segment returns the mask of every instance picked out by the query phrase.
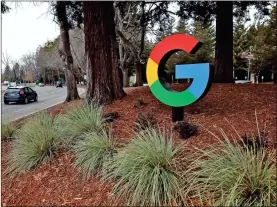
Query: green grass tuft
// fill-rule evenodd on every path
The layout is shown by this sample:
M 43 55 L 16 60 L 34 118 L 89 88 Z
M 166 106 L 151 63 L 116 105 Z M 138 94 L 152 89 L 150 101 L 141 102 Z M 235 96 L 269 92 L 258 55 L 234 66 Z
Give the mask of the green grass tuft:
M 157 131 L 150 128 L 140 133 L 136 133 L 134 138 L 115 155 L 113 164 L 112 165 L 112 172 L 107 177 L 116 181 L 113 191 L 117 199 L 126 201 L 126 205 L 143 205 L 141 206 L 149 205 L 153 206 L 158 205 L 168 205 L 172 202 L 176 201 L 180 196 L 180 182 L 178 174 L 175 167 L 175 162 L 176 154 L 179 150 L 179 147 L 175 147 L 171 135 L 167 136 L 164 131 Z
M 6 140 L 14 138 L 14 135 L 17 129 L 15 126 L 10 123 L 4 123 L 6 124 L 2 124 L 1 129 L 1 140 Z
M 59 146 L 59 137 L 55 126 L 54 119 L 49 115 L 45 113 L 40 113 L 33 118 L 26 122 L 22 127 L 17 133 L 11 153 L 9 157 L 8 165 L 8 169 L 7 173 L 14 175 L 27 171 L 34 167 L 41 162 L 50 160 L 55 152 Z
M 199 150 L 196 155 L 196 159 L 191 166 L 191 174 L 191 185 L 194 185 L 203 201 L 212 201 L 212 205 L 227 206 L 270 206 L 275 204 L 276 200 L 276 165 L 275 167 L 273 152 L 267 151 L 263 149 L 257 149 L 253 148 L 249 149 L 243 147 L 235 140 L 231 142 L 224 132 L 221 130 L 222 135 L 225 139 L 223 141 L 218 138 L 219 142 L 205 150 Z
M 85 181 L 93 176 L 101 176 L 105 175 L 108 171 L 108 166 L 112 163 L 113 156 L 116 151 L 116 143 L 111 134 L 111 128 L 109 131 L 105 130 L 100 131 L 96 132 L 91 132 L 86 135 L 83 139 L 77 141 L 74 147 L 74 151 L 76 156 L 75 166 L 78 167 Z
M 73 139 L 81 137 L 87 133 L 100 131 L 103 128 L 105 120 L 103 117 L 104 115 L 102 108 L 92 104 L 91 105 L 85 104 L 82 105 L 77 107 L 69 111 L 65 114 L 60 115 L 57 119 L 57 124 L 58 122 L 60 132 L 65 139 L 64 142 L 65 140 L 66 145 L 70 145 L 73 144 Z

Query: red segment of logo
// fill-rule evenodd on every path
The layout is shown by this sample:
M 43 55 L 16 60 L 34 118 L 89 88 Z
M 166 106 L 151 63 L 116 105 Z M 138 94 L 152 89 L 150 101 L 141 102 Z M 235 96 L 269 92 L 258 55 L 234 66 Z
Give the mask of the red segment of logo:
M 165 38 L 157 44 L 150 54 L 150 58 L 158 65 L 160 61 L 166 53 L 167 53 L 173 50 L 182 50 L 188 53 L 192 53 L 191 52 L 196 45 L 197 45 L 199 41 L 193 37 L 189 35 L 181 34 L 173 34 L 175 35 L 171 35 Z

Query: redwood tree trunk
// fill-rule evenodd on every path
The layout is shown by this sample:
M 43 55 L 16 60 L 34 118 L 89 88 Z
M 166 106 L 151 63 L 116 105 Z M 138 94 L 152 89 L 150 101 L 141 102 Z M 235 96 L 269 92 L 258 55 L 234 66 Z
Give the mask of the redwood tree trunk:
M 77 90 L 77 86 L 74 74 L 73 59 L 70 46 L 69 33 L 69 24 L 67 18 L 63 18 L 63 19 L 60 23 L 60 34 L 63 50 L 65 57 L 64 61 L 66 78 L 67 88 L 67 96 L 65 102 L 69 102 L 69 101 L 78 99 L 80 98 Z M 65 4 L 63 2 L 59 2 L 58 7 L 61 16 L 66 17 L 66 15 L 67 17 Z
M 229 1 L 228 2 L 222 1 L 218 1 L 216 11 L 216 34 L 215 57 L 215 71 L 214 82 L 229 83 L 234 83 L 233 72 L 233 2 Z
M 87 87 L 86 102 L 90 104 L 93 100 L 102 105 L 109 104 L 114 100 L 122 98 L 126 95 L 123 89 L 118 66 L 117 67 L 116 40 L 114 18 L 113 2 L 83 1 L 84 11 L 84 22 L 85 44 L 85 50 L 87 58 Z

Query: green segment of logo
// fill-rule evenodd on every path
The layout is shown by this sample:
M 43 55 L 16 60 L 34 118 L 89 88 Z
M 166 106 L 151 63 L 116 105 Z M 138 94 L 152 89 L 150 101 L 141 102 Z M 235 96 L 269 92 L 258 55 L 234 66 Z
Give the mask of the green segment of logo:
M 196 101 L 197 99 L 194 95 L 187 90 L 181 91 L 183 92 L 169 91 L 163 87 L 163 86 L 159 80 L 156 80 L 150 87 L 151 92 L 154 94 L 157 99 L 163 103 L 165 103 L 168 105 L 177 107 L 181 107 L 185 105 L 188 105 Z

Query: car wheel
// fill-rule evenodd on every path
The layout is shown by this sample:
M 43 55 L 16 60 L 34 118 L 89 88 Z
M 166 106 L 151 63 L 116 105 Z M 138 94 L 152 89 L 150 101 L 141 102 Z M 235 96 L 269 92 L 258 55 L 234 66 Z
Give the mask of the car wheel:
M 27 104 L 28 104 L 29 101 L 27 97 L 24 98 L 24 103 Z
M 8 101 L 4 101 L 4 105 L 5 103 L 6 105 L 10 103 Z
M 36 96 L 34 100 L 36 103 L 38 100 L 38 96 Z

